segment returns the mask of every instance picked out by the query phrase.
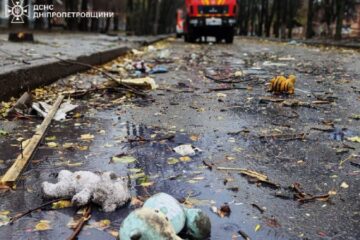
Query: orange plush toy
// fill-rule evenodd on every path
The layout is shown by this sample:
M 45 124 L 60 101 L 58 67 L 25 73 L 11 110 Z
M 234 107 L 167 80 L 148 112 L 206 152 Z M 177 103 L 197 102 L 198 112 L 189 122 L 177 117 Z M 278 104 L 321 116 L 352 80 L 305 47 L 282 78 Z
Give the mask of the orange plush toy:
M 292 75 L 288 75 L 290 76 L 287 78 L 283 76 L 278 76 L 272 79 L 270 83 L 270 87 L 269 91 L 274 93 L 277 94 L 285 93 L 286 94 L 291 94 L 291 95 L 295 93 L 295 88 L 296 76 Z

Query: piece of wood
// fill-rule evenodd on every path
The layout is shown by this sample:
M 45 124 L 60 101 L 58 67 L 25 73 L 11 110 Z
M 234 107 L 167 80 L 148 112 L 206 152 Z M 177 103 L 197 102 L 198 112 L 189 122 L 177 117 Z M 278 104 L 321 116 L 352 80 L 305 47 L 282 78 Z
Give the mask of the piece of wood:
M 91 206 L 89 205 L 87 205 L 84 209 L 83 215 L 77 224 L 75 228 L 75 229 L 72 234 L 67 240 L 73 240 L 77 239 L 77 237 L 80 233 L 82 229 L 86 223 L 91 217 Z
M 13 116 L 17 114 L 18 112 L 19 109 L 22 113 L 26 110 L 31 108 L 32 100 L 32 99 L 31 95 L 27 92 L 25 92 L 17 101 L 13 107 L 8 111 L 7 115 L 9 116 Z
M 33 136 L 28 144 L 23 151 L 17 158 L 13 165 L 12 165 L 1 179 L 0 183 L 9 186 L 13 186 L 18 179 L 20 175 L 27 165 L 45 134 L 51 122 L 63 100 L 65 96 L 60 95 L 52 107 L 51 111 L 47 115 L 46 117 Z
M 157 89 L 158 85 L 157 87 L 155 80 L 154 79 L 149 77 L 144 77 L 146 78 L 128 79 L 113 79 L 119 84 L 125 84 L 128 86 L 130 86 L 137 89 L 149 90 L 153 90 Z

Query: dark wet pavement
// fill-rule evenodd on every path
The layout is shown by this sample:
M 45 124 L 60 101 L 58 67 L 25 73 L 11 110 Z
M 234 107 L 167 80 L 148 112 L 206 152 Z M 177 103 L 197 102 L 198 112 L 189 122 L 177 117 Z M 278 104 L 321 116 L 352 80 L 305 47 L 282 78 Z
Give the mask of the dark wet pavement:
M 53 181 L 61 169 L 99 171 L 111 170 L 123 176 L 130 174 L 132 178 L 132 195 L 145 197 L 158 192 L 165 192 L 203 209 L 210 216 L 212 224 L 212 239 L 243 239 L 237 232 L 242 231 L 254 239 L 359 239 L 360 201 L 359 181 L 360 169 L 350 162 L 359 160 L 359 144 L 345 139 L 360 135 L 359 121 L 350 118 L 352 114 L 360 114 L 359 54 L 348 50 L 312 48 L 275 43 L 251 41 L 238 39 L 234 45 L 192 45 L 177 41 L 162 42 L 158 47 L 171 50 L 171 63 L 163 64 L 169 68 L 169 73 L 153 76 L 160 88 L 151 93 L 152 101 L 134 98 L 125 100 L 122 104 L 109 104 L 112 100 L 122 97 L 121 93 L 103 91 L 74 101 L 82 106 L 76 112 L 83 116 L 79 118 L 72 117 L 61 123 L 54 122 L 46 137 L 56 136 L 57 148 L 49 148 L 45 139 L 17 186 L 16 191 L 1 194 L 0 211 L 10 211 L 10 216 L 45 202 L 41 197 L 40 184 L 44 181 Z M 0 227 L 0 239 L 64 239 L 71 235 L 72 230 L 67 227 L 77 209 L 72 208 L 60 210 L 35 212 L 11 225 Z M 29 138 L 40 119 L 31 119 L 14 123 L 2 122 L 2 128 L 9 129 L 10 136 L 0 137 L 0 173 L 4 173 L 19 152 L 18 137 Z M 78 239 L 114 239 L 113 230 L 117 231 L 122 221 L 133 208 L 129 206 L 107 215 L 95 208 L 89 226 L 83 230 Z M 295 86 L 302 91 L 296 91 L 296 96 L 274 96 L 287 100 L 296 99 L 310 104 L 310 107 L 298 106 L 288 107 L 281 104 L 261 101 L 264 96 L 275 97 L 266 91 L 266 83 L 277 74 L 294 74 L 299 78 Z M 272 181 L 281 185 L 281 189 L 276 190 L 265 185 L 250 182 L 237 172 L 219 171 L 215 166 L 244 168 L 263 173 Z M 306 193 L 317 194 L 333 193 L 328 202 L 317 201 L 301 204 L 292 198 L 294 193 L 287 188 L 295 183 L 300 183 Z M 173 152 L 171 148 L 188 143 L 202 149 L 202 153 L 187 159 Z M 246 74 L 233 85 L 226 83 L 216 83 L 205 74 L 220 78 L 241 70 Z M 219 207 L 227 202 L 232 210 L 229 217 L 221 218 L 210 210 L 211 206 Z M 128 164 L 112 163 L 110 158 L 120 154 L 135 156 L 138 161 Z M 158 51 L 148 51 L 142 56 L 130 56 L 130 58 L 153 62 Z M 128 142 L 128 138 L 156 139 L 174 133 L 174 138 L 160 141 Z M 46 231 L 35 231 L 35 225 L 41 220 L 49 220 L 51 229 Z M 93 226 L 95 221 L 100 221 L 106 219 L 111 221 L 111 226 L 103 231 Z M 97 75 L 80 74 L 75 77 L 85 83 L 101 76 Z M 273 135 L 291 135 L 305 133 L 305 139 L 277 138 Z M 81 134 L 93 134 L 95 138 L 91 141 L 81 141 Z M 334 101 L 328 104 L 315 104 L 318 94 L 322 99 Z M 52 89 L 62 89 L 66 85 L 67 79 L 58 82 Z M 318 129 L 330 123 L 335 127 L 330 131 L 323 131 Z M 236 90 L 216 91 L 212 89 L 231 87 L 242 88 Z M 216 164 L 211 172 L 202 161 Z M 74 145 L 70 149 L 63 146 L 70 143 Z M 350 187 L 346 188 L 339 187 L 345 182 Z M 262 214 L 255 205 L 265 210 Z M 340 162 L 353 155 L 350 160 Z M 144 187 L 144 182 L 150 186 Z

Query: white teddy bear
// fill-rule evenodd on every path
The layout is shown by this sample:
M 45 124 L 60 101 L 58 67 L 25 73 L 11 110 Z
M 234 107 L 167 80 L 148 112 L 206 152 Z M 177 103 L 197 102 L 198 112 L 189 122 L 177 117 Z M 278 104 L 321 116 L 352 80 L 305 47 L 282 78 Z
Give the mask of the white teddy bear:
M 106 212 L 111 212 L 124 205 L 130 200 L 131 196 L 126 182 L 111 172 L 95 173 L 87 171 L 79 171 L 73 173 L 67 170 L 62 170 L 58 175 L 58 182 L 54 184 L 45 181 L 42 185 L 42 189 L 46 198 L 62 198 L 67 197 L 71 198 L 74 205 L 81 206 L 85 205 L 91 201 L 102 206 L 102 209 Z

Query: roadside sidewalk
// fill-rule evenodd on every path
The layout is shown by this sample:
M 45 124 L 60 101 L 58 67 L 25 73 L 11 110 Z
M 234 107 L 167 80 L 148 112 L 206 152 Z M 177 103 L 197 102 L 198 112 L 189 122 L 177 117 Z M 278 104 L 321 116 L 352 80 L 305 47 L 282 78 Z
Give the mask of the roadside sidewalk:
M 292 44 L 294 45 L 299 44 L 303 44 L 311 46 L 315 46 L 334 47 L 345 48 L 357 50 L 360 50 L 360 41 L 353 39 L 346 39 L 338 41 L 337 41 L 330 39 L 286 39 L 270 38 L 251 36 L 239 36 L 242 38 L 253 40 L 267 41 L 280 42 Z
M 88 69 L 86 66 L 77 65 L 66 63 L 61 60 L 75 60 L 82 63 L 93 65 L 99 65 L 112 60 L 125 53 L 131 49 L 140 47 L 144 45 L 148 45 L 166 38 L 170 35 L 165 35 L 141 37 L 110 36 L 98 34 L 67 33 L 38 33 L 34 35 L 35 39 L 35 43 L 13 43 L 7 41 L 7 34 L 0 34 L 0 82 L 2 91 L 0 91 L 0 101 L 16 95 L 20 94 L 24 91 L 43 85 L 49 84 L 60 78 Z

